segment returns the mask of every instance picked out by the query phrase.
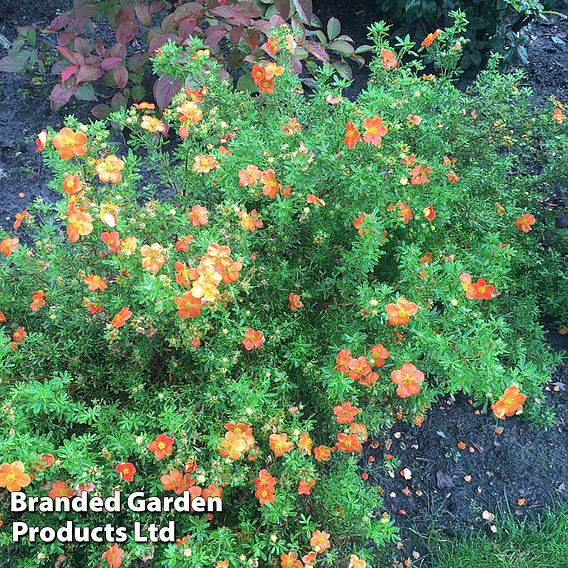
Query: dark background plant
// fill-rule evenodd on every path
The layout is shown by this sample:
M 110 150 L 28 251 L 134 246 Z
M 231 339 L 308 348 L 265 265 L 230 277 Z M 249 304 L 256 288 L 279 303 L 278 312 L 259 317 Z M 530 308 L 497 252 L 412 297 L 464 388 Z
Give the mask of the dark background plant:
M 38 29 L 35 25 L 20 27 L 8 54 L 0 60 L 0 72 L 28 72 L 34 83 L 58 80 L 51 93 L 51 103 L 54 111 L 73 99 L 96 102 L 92 113 L 99 118 L 106 117 L 113 110 L 127 105 L 129 101 L 139 101 L 152 95 L 161 108 L 167 106 L 180 85 L 163 78 L 153 83 L 147 61 L 168 39 L 181 44 L 191 37 L 199 37 L 223 65 L 222 76 L 238 81 L 239 88 L 248 90 L 250 81 L 242 73 L 243 66 L 269 56 L 269 49 L 266 43 L 268 30 L 288 22 L 295 33 L 298 43 L 292 62 L 294 72 L 303 74 L 304 83 L 314 85 L 309 75 L 317 69 L 316 63 L 330 63 L 342 77 L 350 78 L 352 71 L 347 59 L 363 66 L 366 46 L 355 49 L 351 38 L 342 34 L 340 22 L 332 17 L 324 27 L 313 12 L 312 0 L 258 0 L 249 2 L 216 0 L 202 0 L 190 2 L 149 2 L 129 0 L 105 0 L 89 2 L 76 0 L 72 9 L 55 17 L 46 29 Z

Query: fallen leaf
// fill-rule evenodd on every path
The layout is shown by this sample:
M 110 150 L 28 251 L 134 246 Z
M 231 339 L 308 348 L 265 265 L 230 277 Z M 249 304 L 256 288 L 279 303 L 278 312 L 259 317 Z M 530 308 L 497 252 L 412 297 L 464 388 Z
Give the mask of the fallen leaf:
M 436 474 L 436 483 L 439 489 L 447 489 L 453 486 L 453 482 L 451 476 L 446 473 L 442 471 L 438 471 Z
M 486 510 L 485 509 L 482 513 L 482 518 L 487 521 L 494 521 L 495 517 L 496 516 L 492 513 Z

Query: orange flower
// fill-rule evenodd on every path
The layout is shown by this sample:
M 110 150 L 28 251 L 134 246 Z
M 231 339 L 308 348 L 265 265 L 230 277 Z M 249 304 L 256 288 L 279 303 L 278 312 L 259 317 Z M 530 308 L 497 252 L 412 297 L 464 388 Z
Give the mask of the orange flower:
M 332 449 L 327 446 L 323 445 L 321 445 L 314 448 L 314 456 L 317 462 L 318 461 L 328 461 L 331 459 L 331 455 Z
M 288 436 L 285 432 L 281 434 L 271 434 L 269 440 L 269 445 L 271 449 L 277 457 L 282 457 L 286 453 L 293 449 L 293 443 L 288 440 Z
M 122 175 L 121 171 L 123 170 L 125 165 L 123 160 L 112 154 L 105 157 L 104 159 L 97 162 L 95 169 L 101 182 L 105 183 L 118 184 L 122 179 Z
M 347 349 L 343 349 L 336 355 L 336 364 L 333 370 L 339 371 L 346 375 L 348 375 L 350 371 L 349 364 L 351 362 L 352 358 L 351 354 L 351 350 Z
M 279 39 L 276 37 L 272 36 L 267 39 L 267 41 L 264 46 L 265 49 L 269 54 L 274 55 L 278 52 L 281 48 L 279 44 Z
M 338 433 L 337 438 L 336 448 L 341 451 L 348 453 L 358 452 L 362 451 L 362 446 L 360 442 L 357 434 L 352 434 Z
M 310 436 L 306 433 L 302 432 L 300 435 L 298 443 L 298 449 L 305 452 L 309 455 L 311 455 L 313 443 L 313 441 Z
M 505 390 L 501 398 L 492 405 L 491 409 L 496 417 L 500 419 L 505 419 L 505 417 L 510 417 L 519 412 L 522 411 L 523 404 L 526 400 L 526 396 L 522 393 L 520 391 L 517 385 L 512 385 Z
M 68 239 L 71 243 L 76 243 L 80 237 L 89 235 L 93 230 L 92 219 L 89 213 L 84 212 L 74 208 L 70 213 L 66 232 Z
M 133 105 L 136 109 L 146 111 L 154 110 L 155 108 L 155 104 L 146 102 L 141 102 L 139 103 L 133 103 Z
M 358 129 L 354 127 L 353 122 L 349 121 L 346 126 L 344 138 L 344 143 L 349 149 L 353 149 L 356 145 L 361 139 L 360 133 Z
M 416 315 L 418 311 L 418 307 L 416 303 L 410 302 L 404 297 L 399 297 L 395 304 L 389 304 L 386 306 L 386 310 L 389 320 L 389 324 L 393 326 L 404 325 L 410 321 L 410 317 Z
M 201 86 L 198 90 L 190 89 L 189 87 L 185 87 L 185 91 L 187 95 L 192 102 L 200 103 L 204 101 L 204 96 L 207 92 L 206 86 Z
M 303 305 L 298 294 L 292 293 L 290 293 L 288 299 L 288 306 L 291 311 L 294 312 L 302 308 Z
M 127 320 L 131 318 L 133 314 L 129 309 L 129 307 L 123 307 L 113 318 L 111 322 L 111 326 L 115 328 L 121 328 L 125 324 Z
M 253 79 L 254 83 L 258 86 L 265 81 L 266 81 L 266 72 L 264 68 L 264 67 L 255 64 L 252 69 L 251 72 L 251 76 Z
M 349 371 L 348 376 L 354 380 L 359 381 L 366 375 L 372 372 L 371 366 L 368 361 L 365 357 L 362 356 L 358 358 L 352 358 L 349 360 L 348 367 Z
M 32 293 L 32 301 L 30 305 L 30 309 L 34 312 L 37 312 L 39 308 L 44 306 L 46 303 L 44 298 L 46 293 L 42 290 L 39 290 Z
M 265 339 L 262 331 L 254 330 L 249 327 L 245 332 L 245 337 L 241 341 L 247 351 L 249 351 L 255 348 L 259 349 L 263 346 Z
M 62 183 L 62 190 L 70 196 L 76 195 L 82 188 L 82 183 L 79 174 L 73 174 L 75 175 L 68 174 L 70 175 L 66 175 Z
M 261 177 L 263 173 L 255 164 L 251 164 L 247 166 L 247 168 L 239 171 L 239 182 L 241 187 L 247 187 L 249 186 L 256 187 L 258 181 Z
M 178 119 L 183 123 L 190 122 L 194 125 L 197 125 L 203 118 L 203 112 L 199 108 L 195 102 L 191 101 L 186 101 L 176 108 L 178 114 Z
M 218 166 L 218 162 L 214 157 L 210 155 L 194 155 L 194 161 L 192 167 L 198 173 L 204 174 L 208 173 Z
M 16 230 L 20 228 L 23 221 L 26 219 L 30 218 L 31 216 L 27 210 L 24 210 L 21 212 L 16 213 L 14 222 L 12 227 Z
M 349 424 L 353 422 L 355 417 L 360 411 L 357 407 L 353 406 L 350 402 L 346 401 L 339 406 L 334 407 L 333 411 L 336 416 L 337 423 L 342 424 Z
M 254 479 L 255 489 L 256 489 L 255 494 L 261 506 L 267 503 L 274 503 L 274 492 L 277 480 L 276 478 L 272 477 L 266 469 L 262 469 L 259 473 L 258 477 Z
M 351 554 L 348 568 L 366 568 L 367 565 L 365 560 L 361 559 L 359 556 L 355 554 Z
M 192 207 L 191 212 L 188 213 L 188 217 L 191 223 L 195 226 L 204 226 L 208 224 L 208 212 L 207 208 L 197 204 Z
M 566 116 L 563 113 L 561 108 L 558 107 L 554 109 L 551 119 L 556 122 L 560 125 L 566 120 Z
M 413 125 L 416 126 L 420 125 L 422 121 L 421 117 L 417 115 L 408 114 L 407 117 L 408 122 Z
M 176 490 L 183 480 L 183 474 L 177 469 L 172 469 L 168 473 L 161 476 L 160 480 L 163 486 L 164 490 L 169 491 Z
M 98 290 L 102 291 L 106 290 L 107 286 L 107 281 L 101 277 L 97 275 L 90 274 L 85 278 L 83 280 L 84 283 L 88 285 L 88 289 L 93 292 Z
M 241 458 L 243 453 L 247 450 L 246 440 L 241 436 L 233 432 L 227 432 L 218 449 L 221 456 L 233 460 L 237 460 Z
M 137 471 L 134 465 L 130 462 L 126 462 L 120 464 L 115 467 L 115 469 L 120 475 L 122 479 L 127 482 L 132 482 L 134 478 L 134 475 Z
M 8 320 L 7 319 L 5 315 L 1 310 L 0 313 L 0 323 L 4 323 Z
M 505 210 L 503 206 L 498 202 L 496 202 L 497 214 L 501 216 L 505 214 Z
M 86 143 L 87 137 L 85 133 L 80 131 L 75 132 L 68 127 L 64 127 L 60 131 L 52 140 L 53 147 L 58 150 L 60 158 L 64 160 L 70 160 L 76 156 L 84 156 L 87 151 Z
M 373 118 L 365 118 L 363 122 L 363 126 L 365 129 L 365 133 L 363 137 L 364 142 L 378 147 L 381 146 L 382 141 L 382 137 L 386 135 L 388 131 L 384 125 L 382 119 L 378 114 Z
M 189 245 L 193 244 L 194 238 L 194 237 L 190 235 L 186 235 L 188 236 L 181 237 L 177 240 L 175 246 L 175 250 L 178 251 L 189 252 Z
M 116 544 L 112 544 L 101 556 L 101 559 L 106 561 L 108 565 L 108 568 L 120 568 L 122 564 L 122 558 L 124 554 L 124 550 Z
M 459 180 L 460 179 L 459 177 L 456 173 L 455 171 L 451 170 L 447 175 L 447 179 L 451 182 L 449 183 L 456 184 Z
M 302 561 L 303 561 L 306 568 L 312 568 L 315 564 L 317 560 L 317 553 L 313 551 L 311 551 L 302 557 Z
M 315 480 L 311 479 L 305 480 L 307 479 L 301 478 L 298 486 L 297 493 L 300 495 L 309 495 L 311 494 L 311 490 L 315 484 Z
M 31 477 L 25 473 L 25 466 L 23 462 L 19 461 L 9 463 L 2 463 L 0 466 L 0 487 L 5 488 L 10 492 L 19 492 L 23 488 L 31 484 Z
M 60 480 L 56 480 L 53 484 L 49 493 L 48 492 L 48 497 L 54 499 L 58 497 L 73 497 L 73 491 L 67 483 Z
M 432 205 L 428 205 L 427 207 L 423 209 L 423 214 L 426 219 L 430 221 L 435 219 L 436 218 L 436 214 Z
M 325 201 L 324 201 L 313 194 L 308 194 L 306 197 L 306 203 L 309 204 L 313 204 L 317 206 L 325 206 Z
M 13 332 L 12 337 L 12 338 L 15 343 L 19 343 L 23 341 L 27 335 L 27 333 L 24 327 L 20 326 L 17 330 Z
M 419 393 L 421 389 L 420 384 L 424 379 L 424 373 L 416 368 L 412 363 L 404 363 L 400 369 L 392 371 L 391 376 L 392 382 L 398 385 L 396 392 L 397 395 L 402 398 L 406 398 Z
M 157 460 L 162 460 L 164 457 L 172 455 L 173 449 L 174 439 L 162 433 L 148 445 L 148 449 L 153 452 Z
M 516 219 L 516 226 L 519 231 L 526 233 L 530 232 L 532 230 L 532 226 L 536 221 L 533 215 L 529 213 L 527 213 L 522 216 Z
M 303 568 L 303 564 L 298 558 L 296 551 L 292 551 L 287 554 L 282 553 L 280 557 L 281 563 L 281 568 Z
M 120 210 L 118 206 L 112 203 L 103 203 L 100 207 L 99 217 L 101 221 L 111 228 L 115 227 L 118 221 L 117 214 Z
M 369 230 L 362 227 L 364 223 L 365 223 L 367 219 L 372 219 L 372 215 L 371 214 L 367 215 L 366 213 L 359 213 L 359 214 L 357 218 L 353 223 L 353 227 L 358 228 L 358 235 L 362 237 L 365 233 L 369 231 Z
M 330 536 L 330 533 L 323 531 L 316 530 L 312 532 L 312 536 L 310 540 L 310 544 L 314 551 L 319 554 L 324 552 L 330 548 L 330 544 L 329 540 Z
M 120 251 L 121 245 L 121 240 L 118 232 L 113 231 L 111 232 L 105 232 L 101 233 L 101 239 L 108 247 L 108 252 L 112 253 Z
M 374 345 L 369 352 L 369 354 L 373 361 L 374 366 L 378 368 L 383 367 L 386 361 L 390 356 L 389 352 L 382 344 L 378 343 L 379 344 Z
M 259 86 L 259 91 L 266 94 L 273 94 L 275 85 L 274 81 L 272 80 L 265 79 L 265 80 L 261 82 L 258 86 Z
M 164 133 L 166 130 L 166 125 L 156 117 L 148 115 L 143 115 L 141 121 L 141 128 L 153 133 Z
M 285 133 L 289 136 L 292 136 L 293 134 L 302 130 L 302 126 L 301 124 L 297 122 L 296 118 L 293 117 L 289 119 L 288 123 L 283 125 L 283 129 Z
M 143 245 L 140 250 L 142 258 L 141 264 L 144 269 L 149 271 L 151 274 L 155 274 L 166 264 L 167 260 L 165 254 L 165 249 L 158 243 L 154 243 L 151 245 Z
M 263 186 L 263 194 L 269 198 L 274 199 L 282 187 L 280 183 L 276 180 L 275 173 L 274 169 L 268 169 L 261 173 L 260 180 Z
M 443 30 L 437 29 L 433 32 L 428 34 L 425 38 L 421 43 L 421 46 L 425 47 L 429 47 L 434 41 L 441 32 Z
M 398 207 L 399 211 L 398 215 L 401 220 L 405 225 L 409 223 L 413 216 L 411 208 L 404 202 L 399 201 L 394 205 L 390 204 L 386 209 L 390 211 L 394 210 L 395 206 Z
M 48 134 L 47 130 L 44 129 L 39 133 L 37 138 L 36 139 L 36 153 L 39 153 L 43 151 L 47 142 Z
M 485 278 L 479 278 L 476 283 L 472 283 L 470 274 L 462 273 L 460 277 L 466 296 L 469 299 L 475 300 L 490 299 L 496 294 L 493 286 L 487 284 Z
M 284 71 L 283 67 L 275 64 L 274 62 L 269 62 L 264 65 L 265 75 L 266 80 L 272 80 L 274 77 L 282 75 Z
M 388 71 L 397 67 L 398 63 L 396 58 L 396 54 L 390 50 L 382 48 L 381 51 L 381 55 L 382 59 L 381 64 L 384 70 Z
M 19 249 L 19 238 L 4 238 L 0 243 L 0 251 L 5 257 L 10 256 L 14 252 Z
M 432 171 L 432 167 L 426 167 L 422 164 L 418 164 L 413 168 L 409 172 L 411 176 L 411 183 L 413 186 L 417 186 L 425 184 L 430 181 L 428 177 Z
M 257 210 L 253 209 L 249 215 L 246 211 L 239 211 L 237 215 L 240 219 L 240 223 L 244 230 L 249 230 L 254 233 L 257 228 L 263 228 L 263 223 Z

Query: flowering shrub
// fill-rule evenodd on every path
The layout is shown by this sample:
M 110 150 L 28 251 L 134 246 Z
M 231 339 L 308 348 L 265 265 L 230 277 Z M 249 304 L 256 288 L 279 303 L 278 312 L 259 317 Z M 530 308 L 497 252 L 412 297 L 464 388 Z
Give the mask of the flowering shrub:
M 401 418 L 421 424 L 436 398 L 463 392 L 504 420 L 522 410 L 538 412 L 540 389 L 555 362 L 544 341 L 539 315 L 545 311 L 566 324 L 567 288 L 557 252 L 565 244 L 536 200 L 536 189 L 564 181 L 567 140 L 563 104 L 537 112 L 528 105 L 528 91 L 517 86 L 521 75 L 500 75 L 493 64 L 466 94 L 455 89 L 450 80 L 421 74 L 422 62 L 408 59 L 412 45 L 389 46 L 383 23 L 371 28 L 375 54 L 369 87 L 354 103 L 341 96 L 345 81 L 333 79 L 329 65 L 318 76 L 318 89 L 308 100 L 290 66 L 290 52 L 285 49 L 251 69 L 258 93 L 240 92 L 217 76 L 218 64 L 196 39 L 185 48 L 168 42 L 153 61 L 156 73 L 177 79 L 184 87 L 162 113 L 144 101 L 108 118 L 122 129 L 127 144 L 112 143 L 107 121 L 86 125 L 69 116 L 60 132 L 44 131 L 37 142 L 62 199 L 54 205 L 38 203 L 15 218 L 14 230 L 0 235 L 0 391 L 3 399 L 0 480 L 2 504 L 18 488 L 33 496 L 67 496 L 86 491 L 106 497 L 115 489 L 165 495 L 223 496 L 223 512 L 212 516 L 123 512 L 83 516 L 76 513 L 50 515 L 50 525 L 71 519 L 84 526 L 177 520 L 178 543 L 13 544 L 7 531 L 0 532 L 3 549 L 14 567 L 39 565 L 45 557 L 59 565 L 130 566 L 153 559 L 158 566 L 375 566 L 376 546 L 395 538 L 396 531 L 377 494 L 357 467 L 364 441 Z M 22 518 L 31 525 L 46 525 L 43 513 L 26 513 Z M 443 34 L 451 42 L 456 28 Z
M 58 82 L 52 89 L 50 100 L 53 110 L 62 107 L 72 98 L 95 102 L 101 100 L 100 87 L 95 93 L 95 86 L 108 87 L 106 100 L 94 106 L 92 112 L 97 118 L 105 118 L 114 109 L 146 97 L 148 61 L 165 42 L 172 41 L 181 44 L 193 37 L 200 37 L 225 69 L 219 70 L 223 77 L 239 78 L 237 86 L 243 90 L 251 87 L 250 77 L 240 72 L 247 63 L 275 55 L 287 41 L 292 46 L 291 68 L 296 72 L 317 70 L 316 62 L 330 62 L 341 76 L 350 77 L 352 72 L 347 60 L 364 65 L 362 54 L 368 50 L 369 46 L 354 47 L 352 38 L 341 33 L 341 23 L 335 18 L 330 18 L 325 27 L 313 13 L 312 0 L 263 0 L 259 2 L 224 0 L 204 0 L 176 2 L 125 0 L 111 0 L 103 2 L 75 1 L 72 9 L 57 16 L 44 31 L 34 26 L 21 26 L 8 54 L 0 60 L 0 72 L 19 72 L 26 70 L 33 75 L 33 82 L 41 82 L 46 75 L 57 76 Z M 153 96 L 160 107 L 166 107 L 180 87 L 178 82 L 169 77 L 161 77 L 152 86 Z M 270 28 L 279 27 L 287 21 L 296 33 L 295 40 L 290 34 L 268 37 Z M 313 84 L 313 78 L 303 77 L 304 83 Z

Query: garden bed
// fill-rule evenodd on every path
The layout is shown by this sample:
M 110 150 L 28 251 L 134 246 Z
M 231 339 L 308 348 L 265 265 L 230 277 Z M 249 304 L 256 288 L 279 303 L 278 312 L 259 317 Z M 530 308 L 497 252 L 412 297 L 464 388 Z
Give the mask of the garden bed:
M 427 567 L 429 560 L 427 544 L 430 532 L 442 530 L 449 537 L 457 537 L 472 529 L 481 527 L 488 532 L 504 513 L 510 513 L 519 518 L 534 515 L 558 500 L 566 500 L 568 473 L 568 403 L 565 386 L 568 382 L 568 365 L 559 369 L 546 393 L 546 405 L 550 407 L 549 419 L 539 426 L 517 417 L 509 418 L 504 425 L 489 413 L 477 411 L 465 397 L 440 401 L 427 414 L 421 427 L 410 427 L 397 423 L 386 436 L 366 446 L 360 468 L 370 484 L 381 486 L 385 507 L 400 528 L 401 543 L 387 553 L 391 559 L 414 561 L 412 566 Z M 75 103 L 55 113 L 49 110 L 49 84 L 31 88 L 25 77 L 0 73 L 0 88 L 4 96 L 0 112 L 0 223 L 7 228 L 13 223 L 14 215 L 38 197 L 50 203 L 60 197 L 47 187 L 48 176 L 35 152 L 34 138 L 41 129 L 50 126 L 58 130 L 65 115 L 72 113 L 83 121 L 89 120 L 88 107 Z M 526 84 L 534 88 L 534 103 L 542 106 L 551 95 L 568 102 L 568 34 L 564 23 L 541 24 L 532 25 Z M 347 3 L 336 1 L 314 4 L 323 20 L 335 15 L 341 20 L 345 31 L 359 44 L 365 40 L 365 28 L 374 15 L 367 2 L 358 1 Z M 61 7 L 61 2 L 20 3 L 12 0 L 1 17 L 0 32 L 12 39 L 14 26 L 35 20 L 44 23 L 52 17 L 56 6 Z M 568 335 L 560 336 L 556 329 L 549 329 L 550 341 L 558 351 L 568 350 Z M 543 196 L 542 207 L 562 209 L 566 204 L 566 195 Z M 367 81 L 367 70 L 356 73 L 352 94 L 360 91 Z

